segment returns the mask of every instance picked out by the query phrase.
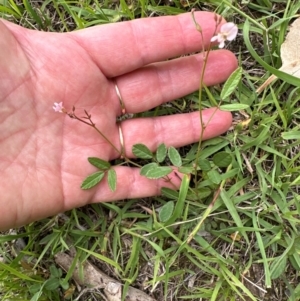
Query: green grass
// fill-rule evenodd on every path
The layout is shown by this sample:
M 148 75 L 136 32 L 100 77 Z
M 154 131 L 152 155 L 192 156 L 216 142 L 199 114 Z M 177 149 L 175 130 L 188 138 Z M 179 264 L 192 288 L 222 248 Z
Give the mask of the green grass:
M 299 148 L 299 122 L 300 80 L 276 70 L 281 66 L 280 55 L 280 46 L 284 40 L 290 20 L 299 13 L 300 5 L 297 1 L 258 0 L 254 1 L 179 1 L 165 2 L 145 0 L 133 1 L 78 1 L 10 1 L 0 0 L 0 17 L 31 28 L 48 31 L 64 32 L 102 24 L 158 15 L 173 15 L 197 8 L 214 11 L 239 24 L 240 36 L 230 47 L 236 54 L 243 69 L 242 79 L 231 95 L 224 100 L 223 104 L 247 104 L 247 109 L 234 112 L 234 126 L 226 135 L 201 143 L 197 183 L 186 177 L 179 192 L 165 190 L 162 197 L 114 203 L 90 205 L 4 233 L 0 237 L 0 254 L 5 260 L 0 263 L 0 300 L 63 300 L 64 296 L 74 301 L 79 294 L 72 277 L 76 262 L 81 266 L 79 273 L 83 274 L 82 265 L 87 259 L 108 275 L 123 283 L 125 292 L 129 285 L 140 289 L 158 300 L 299 300 L 300 243 Z M 144 116 L 171 114 L 198 109 L 198 92 L 174 101 L 171 107 L 162 106 L 153 111 L 145 112 Z M 68 251 L 70 245 L 76 249 L 76 255 L 70 268 L 63 272 L 55 262 L 55 254 Z M 183 165 L 188 171 L 197 157 L 198 144 L 179 149 Z M 212 102 L 219 102 L 222 86 L 203 90 L 201 102 L 202 107 L 210 107 Z M 102 293 L 95 289 L 80 295 L 80 300 L 105 300 Z M 279 79 L 259 95 L 254 92 L 272 74 L 277 75 Z M 226 168 L 216 165 L 218 155 L 231 154 L 232 159 Z

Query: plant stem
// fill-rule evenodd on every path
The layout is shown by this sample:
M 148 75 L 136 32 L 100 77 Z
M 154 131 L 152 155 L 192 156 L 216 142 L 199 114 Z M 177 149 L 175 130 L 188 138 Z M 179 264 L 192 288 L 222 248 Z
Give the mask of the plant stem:
M 75 113 L 75 109 L 74 106 L 71 113 L 66 112 L 68 111 L 64 111 L 70 118 L 75 119 L 95 129 L 100 136 L 115 150 L 117 151 L 121 158 L 122 158 L 126 161 L 119 164 L 122 165 L 125 163 L 129 163 L 136 167 L 141 168 L 142 166 L 134 162 L 125 156 L 123 148 L 120 150 L 97 128 L 95 123 L 92 121 L 91 116 L 85 109 L 84 111 L 87 117 L 81 117 L 83 118 L 78 117 Z M 173 187 L 175 189 L 177 188 L 172 181 L 172 179 L 168 176 L 166 176 L 162 178 L 167 182 L 169 182 Z M 175 176 L 179 177 L 176 172 L 175 171 Z
M 199 87 L 199 96 L 198 100 L 199 104 L 199 114 L 201 129 L 198 146 L 194 165 L 195 183 L 196 188 L 198 185 L 198 180 L 197 171 L 198 163 L 200 155 L 201 147 L 203 139 L 204 132 L 206 127 L 208 123 L 205 125 L 203 121 L 202 108 L 202 89 L 204 85 L 204 77 L 208 59 L 209 54 L 211 50 L 211 42 L 209 45 L 207 50 L 205 52 L 204 45 L 204 41 L 203 37 L 202 30 L 200 30 L 201 38 L 202 36 L 203 52 L 203 66 L 201 71 Z M 221 19 L 216 16 L 215 19 L 216 23 L 215 24 L 215 28 L 214 35 L 216 34 L 217 28 L 221 21 Z M 197 30 L 200 27 L 196 22 L 194 18 L 193 11 L 192 13 L 194 21 L 197 25 L 196 26 Z M 198 196 L 198 190 L 196 189 L 197 198 Z
M 100 136 L 115 150 L 117 151 L 117 152 L 120 156 L 122 159 L 123 157 L 127 164 L 128 163 L 140 168 L 141 166 L 138 164 L 132 161 L 128 158 L 127 158 L 122 150 L 119 150 L 103 133 L 97 128 L 95 123 L 92 121 L 91 116 L 86 110 L 85 113 L 87 117 L 84 117 L 86 120 L 77 116 L 74 111 L 75 111 L 73 107 L 73 112 L 71 113 L 66 113 L 70 116 L 69 117 L 77 120 L 95 129 Z M 85 121 L 88 120 L 89 122 Z

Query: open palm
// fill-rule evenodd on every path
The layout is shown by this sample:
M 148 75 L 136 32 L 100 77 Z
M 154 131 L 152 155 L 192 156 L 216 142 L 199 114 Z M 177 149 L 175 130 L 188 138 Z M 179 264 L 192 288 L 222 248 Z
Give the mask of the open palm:
M 202 50 L 201 35 L 195 29 L 189 13 L 173 17 L 152 18 L 95 27 L 71 33 L 50 33 L 28 30 L 5 21 L 0 21 L 0 168 L 1 172 L 0 189 L 2 214 L 0 224 L 0 229 L 21 225 L 31 221 L 89 203 L 150 196 L 159 194 L 160 187 L 168 184 L 161 180 L 152 181 L 140 176 L 138 168 L 116 167 L 118 177 L 117 192 L 111 192 L 105 182 L 86 192 L 80 189 L 81 181 L 95 170 L 85 159 L 93 156 L 108 160 L 116 159 L 120 154 L 91 128 L 63 114 L 55 113 L 52 108 L 54 102 L 63 102 L 65 108 L 70 111 L 75 105 L 77 116 L 83 116 L 85 109 L 92 115 L 92 119 L 117 148 L 121 149 L 120 140 L 116 118 L 121 115 L 121 108 L 114 84 L 114 79 L 120 89 L 127 113 L 143 112 L 163 103 L 197 90 L 204 55 L 199 54 L 166 61 L 170 58 Z M 200 127 L 199 113 L 193 113 L 151 118 L 130 119 L 122 122 L 126 156 L 131 157 L 132 144 L 143 143 L 154 151 L 159 143 L 179 147 L 199 140 Z M 211 52 L 204 80 L 207 85 L 213 85 L 224 81 L 236 67 L 236 61 L 231 52 L 223 50 Z M 205 139 L 218 135 L 227 130 L 231 122 L 231 114 L 217 111 L 205 130 Z M 215 30 L 214 14 L 199 12 L 196 16 L 203 29 L 205 47 L 209 42 Z M 202 112 L 205 120 L 209 120 L 213 109 Z

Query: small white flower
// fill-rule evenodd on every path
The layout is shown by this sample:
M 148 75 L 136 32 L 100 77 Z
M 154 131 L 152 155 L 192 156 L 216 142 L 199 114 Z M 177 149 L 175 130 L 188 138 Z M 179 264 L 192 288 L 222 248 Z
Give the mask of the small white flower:
M 225 44 L 225 41 L 231 41 L 235 39 L 237 35 L 238 31 L 238 29 L 236 25 L 232 22 L 228 22 L 230 23 L 226 23 L 221 26 L 220 31 L 217 35 L 211 38 L 211 42 L 217 41 L 219 44 L 219 48 L 223 48 Z
M 58 112 L 63 113 L 65 109 L 64 110 L 63 104 L 62 102 L 58 103 L 55 102 L 53 108 L 55 112 Z

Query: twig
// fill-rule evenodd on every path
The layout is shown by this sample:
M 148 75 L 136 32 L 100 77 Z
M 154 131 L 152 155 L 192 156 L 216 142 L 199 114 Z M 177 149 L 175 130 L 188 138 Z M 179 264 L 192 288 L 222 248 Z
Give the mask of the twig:
M 89 288 L 99 289 L 99 288 L 103 289 L 103 292 L 107 299 L 107 301 L 122 301 L 122 284 L 114 279 L 108 276 L 101 271 L 96 267 L 89 262 L 85 261 L 83 268 L 84 274 L 84 279 L 80 278 L 79 268 L 79 264 L 77 263 L 73 273 L 73 278 L 79 285 L 83 285 Z M 129 286 L 125 300 L 128 301 L 157 301 L 140 290 Z M 55 257 L 55 261 L 60 267 L 66 271 L 70 270 L 74 258 L 64 253 L 58 253 Z

